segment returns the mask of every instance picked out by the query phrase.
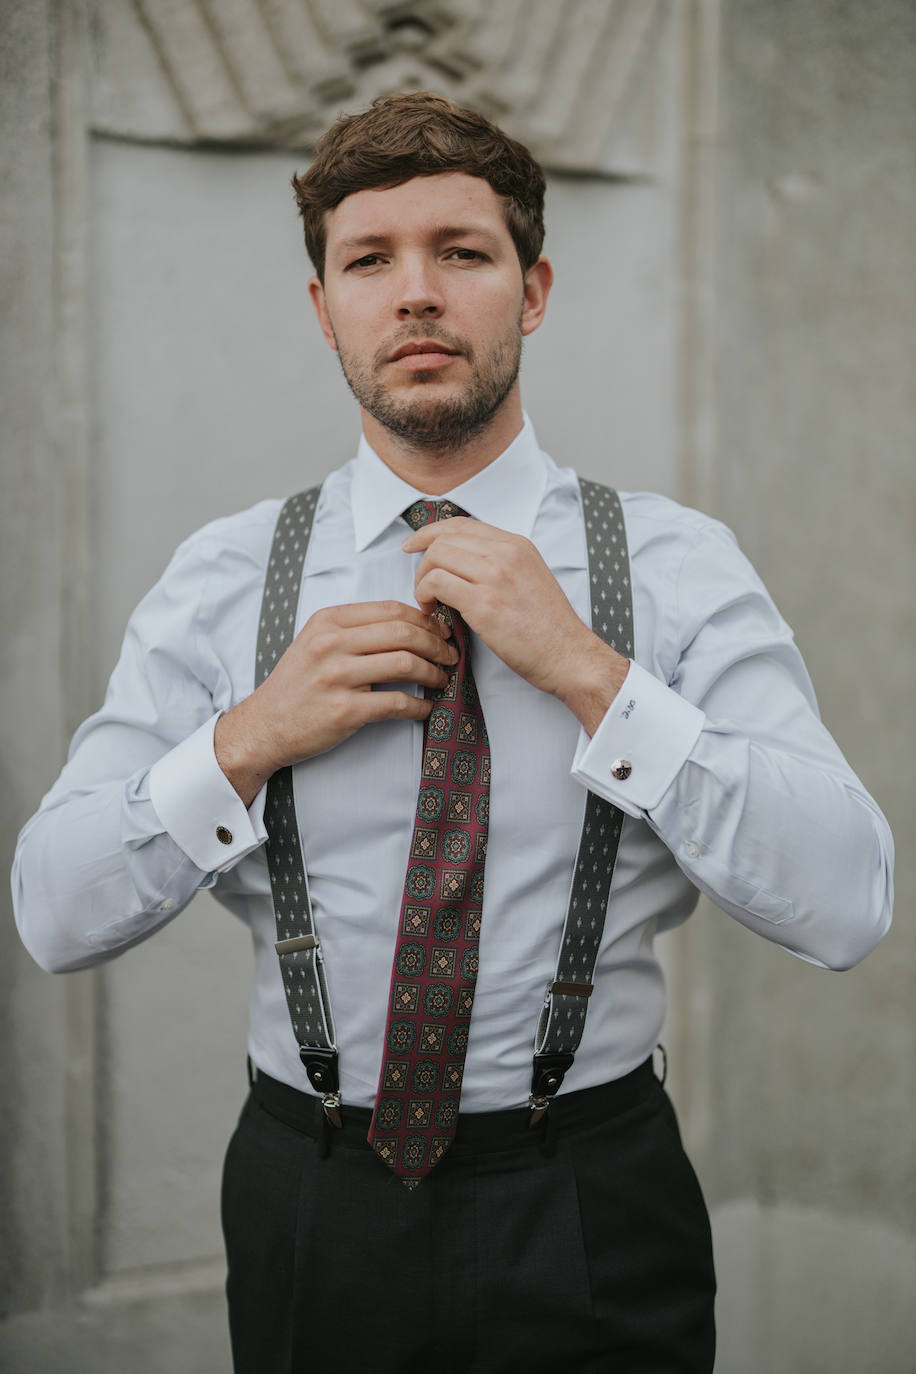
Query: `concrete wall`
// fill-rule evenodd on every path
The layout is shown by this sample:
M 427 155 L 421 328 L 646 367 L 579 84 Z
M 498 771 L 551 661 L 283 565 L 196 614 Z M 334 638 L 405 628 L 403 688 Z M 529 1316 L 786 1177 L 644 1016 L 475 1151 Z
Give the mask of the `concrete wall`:
M 900 1374 L 913 1367 L 916 1344 L 916 1183 L 913 1156 L 916 1020 L 913 1016 L 916 790 L 909 758 L 916 684 L 916 392 L 913 385 L 913 330 L 916 313 L 916 9 L 906 0 L 856 6 L 829 0 L 736 0 L 722 8 L 716 234 L 716 446 L 702 502 L 734 527 L 796 633 L 817 687 L 826 722 L 888 814 L 898 846 L 896 928 L 860 969 L 841 975 L 824 974 L 747 938 L 717 912 L 705 912 L 695 932 L 707 968 L 703 1030 L 704 1102 L 697 1143 L 702 1175 L 716 1216 L 722 1284 L 722 1369 L 769 1372 L 836 1370 Z
M 729 1374 L 903 1374 L 912 1367 L 916 1216 L 912 1167 L 914 898 L 912 769 L 901 767 L 916 676 L 912 361 L 916 14 L 908 0 L 857 6 L 819 0 L 684 0 L 672 39 L 653 180 L 622 184 L 552 177 L 548 247 L 559 273 L 549 323 L 528 344 L 524 376 L 529 406 L 548 450 L 592 475 L 687 497 L 733 525 L 799 635 L 829 724 L 894 824 L 899 846 L 897 929 L 859 971 L 833 976 L 796 962 L 705 907 L 666 951 L 673 1005 L 667 1034 L 676 1100 L 714 1214 L 721 1282 L 721 1369 Z M 4 851 L 57 769 L 69 731 L 100 693 L 127 613 L 180 538 L 206 518 L 307 483 L 353 449 L 349 396 L 307 313 L 305 262 L 285 183 L 301 154 L 182 151 L 85 140 L 86 32 L 80 3 L 34 3 L 2 12 L 2 272 L 5 500 L 1 507 L 4 718 L 1 819 Z M 241 931 L 203 898 L 178 922 L 105 972 L 52 980 L 30 966 L 5 918 L 0 933 L 2 1310 L 34 1313 L 0 1325 L 0 1365 L 15 1370 L 85 1367 L 123 1367 L 128 1331 L 150 1350 L 148 1371 L 225 1369 L 215 1197 L 222 1148 L 241 1094 L 247 952 Z M 235 998 L 216 999 L 208 949 L 228 968 Z M 90 1287 L 90 1298 L 67 1320 L 66 1301 Z
M 7 859 L 27 809 L 57 773 L 74 711 L 86 710 L 81 657 L 73 638 L 82 630 L 79 599 L 67 595 L 71 576 L 80 583 L 81 456 L 64 345 L 74 327 L 73 256 L 80 229 L 78 217 L 63 227 L 57 213 L 70 194 L 69 173 L 60 160 L 69 140 L 54 137 L 72 92 L 57 79 L 57 58 L 70 41 L 66 23 L 56 34 L 51 5 L 37 2 L 26 6 L 6 6 L 0 55 L 0 240 L 0 278 L 3 499 L 0 503 L 0 617 L 4 642 L 0 670 L 4 727 L 0 739 L 0 844 Z M 57 1302 L 91 1273 L 91 1221 L 95 1206 L 92 1146 L 79 1126 L 71 1131 L 74 1103 L 92 1100 L 92 974 L 56 983 L 39 973 L 19 945 L 5 894 L 0 925 L 0 1090 L 4 1106 L 0 1128 L 0 1311 Z

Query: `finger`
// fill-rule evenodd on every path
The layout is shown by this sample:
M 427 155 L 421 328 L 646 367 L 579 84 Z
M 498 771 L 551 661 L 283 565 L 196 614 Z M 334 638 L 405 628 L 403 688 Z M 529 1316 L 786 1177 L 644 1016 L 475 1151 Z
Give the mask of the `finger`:
M 432 600 L 438 601 L 459 611 L 468 624 L 474 627 L 474 610 L 477 600 L 477 589 L 472 582 L 447 570 L 437 567 L 430 570 L 417 585 L 416 592 L 418 602 L 422 605 L 428 603 Z
M 347 655 L 376 655 L 398 651 L 404 651 L 435 664 L 452 664 L 455 660 L 453 647 L 443 640 L 439 622 L 423 616 L 422 611 L 419 617 L 425 624 L 420 626 L 403 620 L 378 623 L 353 627 L 341 636 L 339 649 Z M 435 625 L 435 631 L 425 628 L 431 623 Z
M 448 680 L 448 673 L 436 664 L 403 650 L 393 652 L 359 656 L 344 660 L 338 675 L 338 681 L 342 686 L 356 688 L 391 682 L 413 682 L 424 687 L 443 688 Z
M 426 548 L 447 532 L 451 535 L 466 534 L 477 535 L 487 540 L 507 533 L 498 528 L 479 521 L 464 517 L 453 517 L 449 519 L 430 523 L 411 533 L 402 544 L 402 550 L 409 552 L 416 552 Z
M 452 572 L 470 582 L 485 581 L 497 565 L 494 560 L 491 541 L 480 542 L 471 538 L 459 536 L 453 539 L 442 539 L 436 542 L 425 551 L 417 568 L 415 585 L 419 585 L 425 575 L 436 566 Z
M 403 620 L 422 628 L 439 634 L 438 627 L 432 621 L 415 607 L 395 600 L 349 603 L 327 609 L 326 614 L 338 625 L 344 628 Z
M 360 709 L 364 723 L 389 719 L 399 719 L 424 721 L 430 713 L 435 702 L 428 698 L 414 696 L 408 693 L 393 691 L 368 692 L 361 698 Z

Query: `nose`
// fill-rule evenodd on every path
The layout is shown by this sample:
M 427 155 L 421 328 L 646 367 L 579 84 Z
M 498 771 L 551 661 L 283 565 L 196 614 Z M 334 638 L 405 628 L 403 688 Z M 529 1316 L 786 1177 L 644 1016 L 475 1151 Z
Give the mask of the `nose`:
M 418 318 L 437 318 L 442 314 L 444 303 L 434 266 L 426 260 L 412 259 L 404 264 L 397 283 L 397 313 L 401 319 Z

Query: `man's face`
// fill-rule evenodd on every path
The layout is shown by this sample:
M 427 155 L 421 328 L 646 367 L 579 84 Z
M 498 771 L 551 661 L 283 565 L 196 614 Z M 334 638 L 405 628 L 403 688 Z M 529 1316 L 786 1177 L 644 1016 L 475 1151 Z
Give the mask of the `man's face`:
M 516 389 L 522 338 L 539 324 L 544 300 L 532 304 L 532 286 L 524 275 L 496 193 L 485 180 L 458 173 L 415 178 L 396 187 L 354 193 L 328 214 L 324 287 L 313 279 L 309 287 L 326 337 L 339 354 L 344 374 L 361 407 L 393 434 L 422 449 L 449 449 L 485 429 Z M 544 277 L 534 269 L 526 276 Z

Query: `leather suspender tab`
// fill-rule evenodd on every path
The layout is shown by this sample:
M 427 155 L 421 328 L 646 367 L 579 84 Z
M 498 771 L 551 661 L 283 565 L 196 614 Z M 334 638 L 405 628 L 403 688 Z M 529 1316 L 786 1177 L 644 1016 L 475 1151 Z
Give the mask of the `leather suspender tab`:
M 281 956 L 317 948 L 319 943 L 317 937 L 312 934 L 281 940 L 274 943 L 277 954 Z
M 337 1049 L 312 1046 L 299 1046 L 299 1054 L 313 1088 L 323 1094 L 336 1091 L 339 1086 L 337 1062 L 338 1058 Z
M 585 983 L 557 980 L 550 985 L 549 991 L 553 994 L 564 994 L 589 998 L 593 991 L 594 985 L 590 983 Z
M 574 1053 L 555 1053 L 545 1052 L 535 1054 L 531 1093 L 528 1104 L 531 1108 L 530 1127 L 536 1126 L 548 1109 L 550 1098 L 559 1090 L 566 1072 L 574 1063 Z
M 311 1084 L 315 1091 L 321 1094 L 323 1107 L 326 1118 L 335 1127 L 341 1128 L 339 1081 L 338 1072 L 338 1054 L 337 1049 L 312 1046 L 299 1046 L 299 1054 Z

